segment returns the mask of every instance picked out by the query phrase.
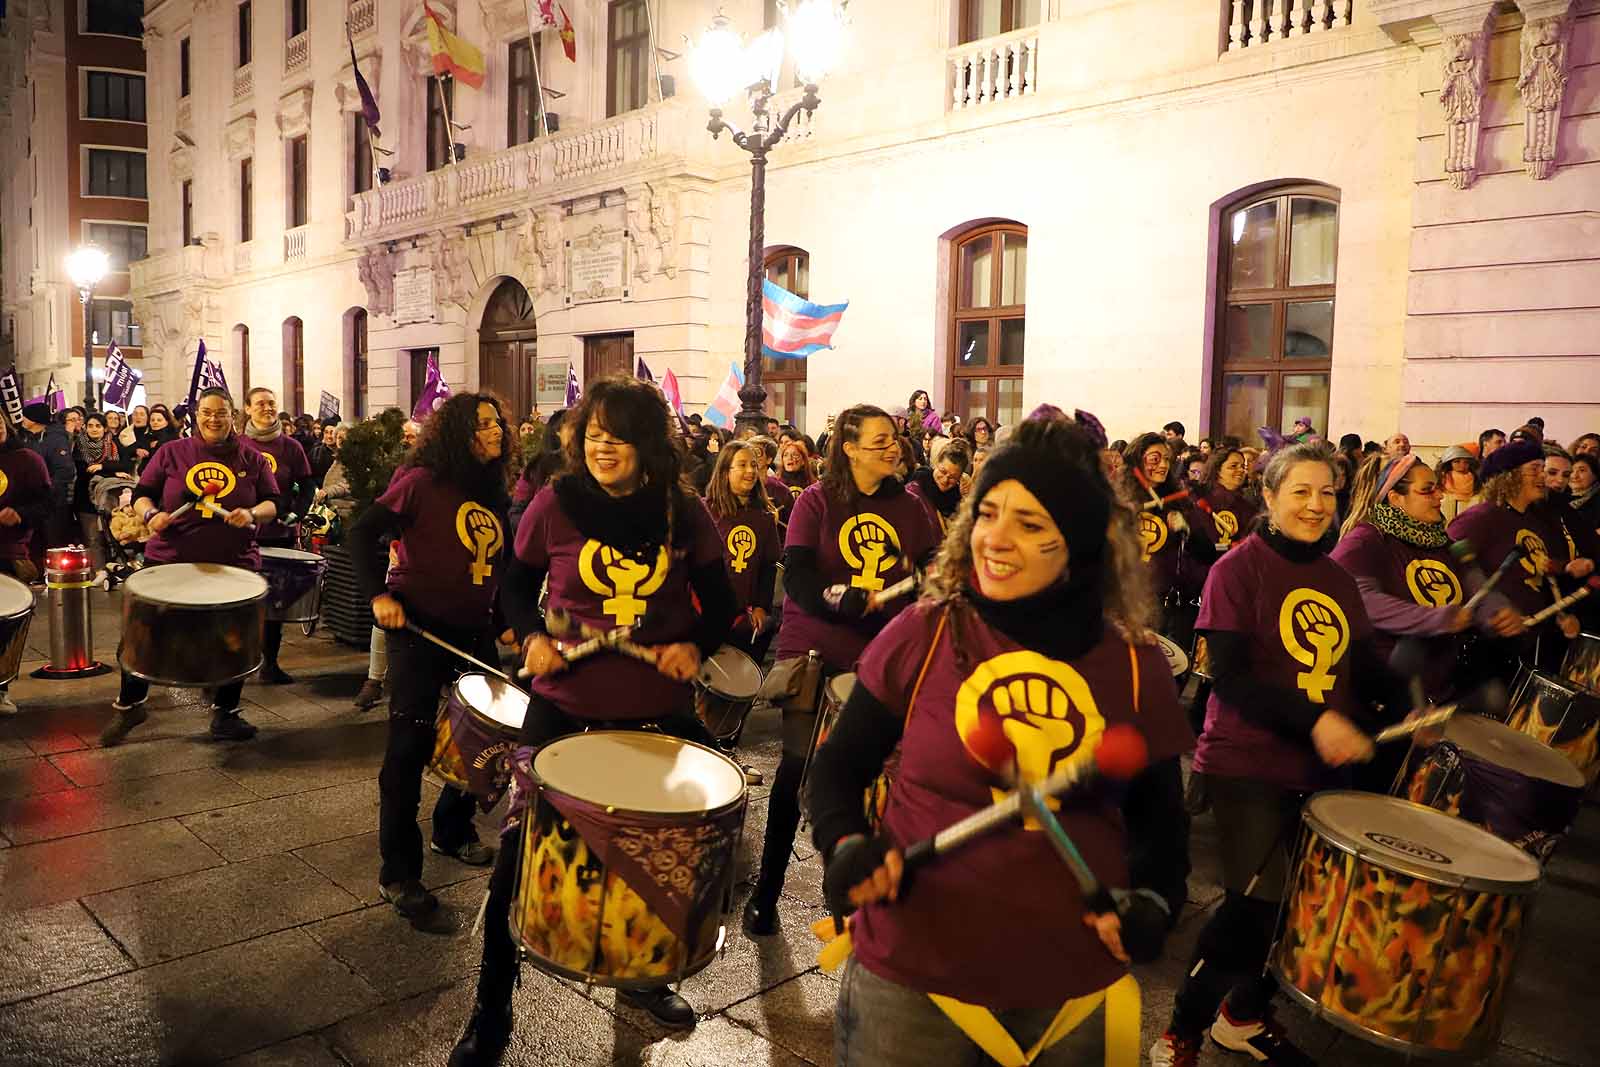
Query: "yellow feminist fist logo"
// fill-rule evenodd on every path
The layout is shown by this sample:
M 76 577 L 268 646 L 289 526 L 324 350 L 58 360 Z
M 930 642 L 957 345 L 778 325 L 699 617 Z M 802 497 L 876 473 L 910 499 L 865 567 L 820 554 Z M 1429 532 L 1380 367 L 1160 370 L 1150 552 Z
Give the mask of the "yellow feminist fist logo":
M 1545 543 L 1539 535 L 1527 529 L 1519 529 L 1515 538 L 1516 543 L 1524 549 L 1526 554 L 1521 561 L 1521 567 L 1529 574 L 1523 581 L 1533 591 L 1538 592 L 1543 590 L 1549 557 Z
M 4 471 L 0 469 L 0 497 L 3 497 L 9 489 L 9 479 Z
M 1238 533 L 1239 524 L 1236 514 L 1228 510 L 1215 511 L 1212 517 L 1216 529 L 1219 535 L 1216 548 L 1223 549 L 1230 547 Z
M 666 546 L 660 548 L 653 567 L 649 567 L 596 540 L 587 540 L 579 553 L 579 573 L 586 587 L 597 594 L 607 597 L 602 604 L 602 610 L 620 626 L 632 626 L 642 617 L 647 607 L 645 598 L 657 591 L 665 580 L 670 562 Z
M 503 530 L 494 513 L 476 502 L 468 501 L 462 504 L 458 510 L 455 523 L 458 537 L 466 548 L 474 554 L 471 572 L 473 585 L 482 585 L 485 578 L 492 573 L 491 556 L 499 550 L 503 542 Z
M 726 539 L 726 546 L 730 556 L 730 566 L 735 573 L 741 573 L 746 569 L 749 559 L 756 547 L 756 537 L 751 527 L 742 524 L 731 528 Z
M 1138 535 L 1141 552 L 1141 562 L 1148 563 L 1166 544 L 1168 536 L 1168 527 L 1161 515 L 1148 511 L 1140 511 L 1138 523 Z
M 235 476 L 228 466 L 214 460 L 202 460 L 187 471 L 184 483 L 191 493 L 200 498 L 197 507 L 202 516 L 209 519 L 224 513 L 226 509 L 218 505 L 218 500 L 231 494 L 236 486 Z
M 954 725 L 965 746 L 984 715 L 999 715 L 1002 731 L 1015 749 L 1019 776 L 1024 782 L 1037 783 L 1066 765 L 1091 759 L 1106 726 L 1085 679 L 1071 666 L 1028 650 L 1003 653 L 980 664 L 957 690 Z M 995 788 L 992 792 L 998 801 L 1004 792 Z M 1026 828 L 1038 829 L 1031 821 Z M 1052 810 L 1059 805 L 1052 799 Z
M 875 513 L 863 513 L 851 517 L 841 528 L 838 541 L 840 551 L 845 563 L 858 573 L 850 579 L 850 586 L 874 592 L 885 589 L 885 582 L 880 576 L 892 569 L 898 561 L 900 548 L 897 532 L 885 519 Z
M 1293 658 L 1310 669 L 1296 675 L 1296 684 L 1305 691 L 1309 700 L 1316 704 L 1325 703 L 1327 693 L 1334 685 L 1333 669 L 1347 650 L 1350 638 L 1348 621 L 1339 605 L 1331 598 L 1316 590 L 1300 587 L 1286 596 L 1280 609 L 1279 628 L 1285 648 Z
M 1440 561 L 1426 558 L 1415 560 L 1408 564 L 1405 574 L 1407 587 L 1417 603 L 1424 606 L 1441 607 L 1461 602 L 1462 592 L 1459 581 L 1447 565 Z
M 261 454 L 266 461 L 271 472 L 275 475 L 278 469 L 278 463 L 274 455 L 270 452 L 263 451 Z

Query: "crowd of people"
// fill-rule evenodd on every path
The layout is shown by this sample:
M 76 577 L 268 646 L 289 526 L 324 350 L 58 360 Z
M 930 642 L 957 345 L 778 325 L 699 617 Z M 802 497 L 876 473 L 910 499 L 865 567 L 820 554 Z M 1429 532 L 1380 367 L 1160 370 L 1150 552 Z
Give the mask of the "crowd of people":
M 707 659 L 729 645 L 777 673 L 815 673 L 804 693 L 854 672 L 828 740 L 813 751 L 816 700 L 776 698 L 784 734 L 754 886 L 741 918 L 747 936 L 771 937 L 805 806 L 830 908 L 847 924 L 849 953 L 835 1017 L 839 1064 L 962 1063 L 998 1029 L 1044 1064 L 1076 1008 L 1117 994 L 1129 963 L 1151 958 L 1185 900 L 1189 812 L 1208 805 L 1217 819 L 1226 899 L 1207 921 L 1166 1029 L 1148 1055 L 1154 1067 L 1195 1065 L 1202 1039 L 1278 1066 L 1310 1063 L 1274 1022 L 1267 960 L 1289 871 L 1292 829 L 1309 794 L 1337 786 L 1387 790 L 1393 770 L 1371 740 L 1380 727 L 1456 697 L 1523 664 L 1552 664 L 1581 629 L 1595 630 L 1594 599 L 1532 626 L 1526 621 L 1591 577 L 1600 549 L 1600 434 L 1560 445 L 1536 418 L 1508 434 L 1492 429 L 1426 462 L 1401 432 L 1380 444 L 1349 435 L 1333 444 L 1302 419 L 1288 433 L 1187 442 L 1181 423 L 1114 441 L 1092 414 L 1044 405 L 1013 426 L 937 413 L 923 389 L 897 410 L 859 403 L 832 416 L 817 440 L 776 420 L 731 432 L 672 414 L 654 385 L 621 375 L 590 382 L 578 406 L 513 429 L 503 402 L 486 392 L 454 396 L 407 434 L 408 454 L 386 490 L 363 512 L 343 511 L 359 586 L 373 613 L 372 665 L 359 707 L 391 694 L 380 790 L 378 879 L 382 897 L 413 922 L 438 907 L 421 880 L 423 838 L 416 820 L 441 692 L 466 665 L 419 629 L 489 662 L 509 645 L 529 683 L 513 778 L 549 743 L 584 729 L 645 730 L 736 752 L 739 735 L 714 737 L 695 713 L 695 681 Z M 38 456 L 26 461 L 0 432 L 0 464 L 12 488 L 0 506 L 0 545 L 21 577 L 18 530 L 58 530 L 94 496 L 94 479 L 125 471 L 148 562 L 211 562 L 255 569 L 258 547 L 293 535 L 280 521 L 319 499 L 351 509 L 335 428 L 278 414 L 271 390 L 250 390 L 241 413 L 221 389 L 199 395 L 193 436 L 160 405 L 121 420 L 73 410 L 58 422 L 30 405 L 17 438 Z M 1076 792 L 1053 813 L 1101 882 L 1131 891 L 1112 906 L 1068 877 L 1046 833 L 993 833 L 909 880 L 907 846 L 988 805 L 1007 789 L 1092 758 L 1100 737 L 1119 726 L 1143 735 L 1148 764 L 1120 789 Z M 452 1065 L 497 1063 L 510 1038 L 518 951 L 507 923 L 523 860 L 517 837 L 530 798 L 515 791 L 500 842 L 478 841 L 468 792 L 447 786 L 432 811 L 431 849 L 492 872 L 476 997 Z M 175 519 L 188 469 L 209 456 L 242 472 L 212 515 Z M 572 659 L 557 616 L 599 631 L 626 630 L 638 654 Z M 671 987 L 644 983 L 620 995 L 669 1027 L 693 1026 L 695 1009 Z M 1206 655 L 1206 676 L 1186 708 L 1156 636 Z M 103 742 L 116 744 L 142 721 L 148 684 L 127 674 Z M 236 684 L 215 692 L 211 732 L 220 739 L 248 741 Z M 1466 609 L 1485 574 L 1516 553 L 1509 579 Z M 263 681 L 286 681 L 269 633 Z M 539 448 L 515 449 L 520 434 L 543 432 Z M 1187 797 L 1178 757 L 1194 753 Z

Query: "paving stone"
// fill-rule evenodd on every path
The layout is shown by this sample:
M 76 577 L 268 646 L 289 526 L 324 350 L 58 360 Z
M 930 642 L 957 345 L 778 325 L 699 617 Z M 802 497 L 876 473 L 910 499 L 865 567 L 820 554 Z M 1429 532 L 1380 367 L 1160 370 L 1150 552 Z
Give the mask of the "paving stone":
M 74 783 L 70 781 L 45 757 L 30 756 L 25 758 L 11 759 L 0 762 L 0 800 L 33 796 L 72 788 Z
M 207 812 L 185 818 L 183 824 L 232 862 L 352 836 L 377 826 L 378 792 L 376 780 L 359 782 Z M 424 782 L 423 804 L 431 807 L 437 792 Z
M 135 733 L 129 742 L 110 748 L 97 747 L 54 755 L 49 759 L 73 784 L 86 787 L 102 785 L 117 780 L 153 777 L 183 771 L 217 767 L 228 761 L 231 754 L 243 747 L 215 743 L 208 738 L 189 736 L 147 740 Z
M 345 1067 L 345 1063 L 317 1038 L 312 1036 L 303 1036 L 223 1061 L 223 1067 Z
M 488 876 L 480 870 L 474 879 L 451 886 L 438 892 L 439 909 L 416 928 L 386 903 L 310 924 L 305 930 L 329 953 L 343 962 L 387 999 L 414 995 L 476 972 L 481 955 L 481 939 L 470 932 L 487 887 Z
M 334 723 L 323 720 L 313 727 L 282 731 L 260 738 L 257 743 L 236 750 L 219 768 L 221 772 L 262 797 L 275 797 L 376 778 L 380 769 L 387 738 L 387 725 L 380 721 Z
M 53 841 L 0 850 L 0 912 L 57 902 L 223 864 L 219 855 L 175 820 L 161 820 Z
M 297 849 L 295 854 L 365 904 L 375 904 L 381 901 L 377 881 L 380 861 L 377 831 Z M 431 820 L 425 818 L 419 824 L 424 844 L 422 882 L 427 889 L 434 890 L 480 876 L 483 872 L 431 851 L 427 846 L 431 831 Z M 494 841 L 492 829 L 480 825 L 480 837 L 487 841 Z
M 7 1004 L 131 969 L 133 965 L 88 912 L 77 902 L 72 901 L 6 914 L 0 924 L 0 1004 Z
M 308 923 L 359 907 L 359 901 L 291 854 L 278 854 L 223 867 L 209 869 L 84 898 L 83 902 L 142 967 Z
M 111 978 L 0 1009 L 0 1062 L 61 1067 L 167 1063 L 211 1063 L 317 1029 L 377 1005 L 378 997 L 365 983 L 321 950 L 310 937 L 296 929 Z
M 722 1016 L 703 1020 L 688 1033 L 676 1032 L 659 1038 L 648 1045 L 635 1057 L 621 1056 L 614 1062 L 643 1067 L 721 1067 L 732 1064 L 748 1067 L 767 1065 L 774 1067 L 805 1067 L 807 1061 L 768 1041 L 757 1033 Z
M 730 1018 L 759 1033 L 769 1041 L 813 1063 L 824 1064 L 833 1062 L 833 1015 L 840 985 L 817 970 L 811 970 L 745 1001 L 730 1006 L 726 1013 Z
M 256 801 L 256 795 L 215 770 L 203 769 L 149 778 L 115 781 L 102 786 L 57 792 L 0 803 L 0 828 L 14 843 L 23 844 L 171 817 Z

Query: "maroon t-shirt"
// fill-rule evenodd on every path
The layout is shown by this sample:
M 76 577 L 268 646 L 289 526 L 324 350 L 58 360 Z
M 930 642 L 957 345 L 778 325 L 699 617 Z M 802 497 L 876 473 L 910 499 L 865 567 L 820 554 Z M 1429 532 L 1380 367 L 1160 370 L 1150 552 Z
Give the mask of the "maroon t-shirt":
M 198 436 L 167 442 L 150 458 L 141 476 L 134 496 L 151 498 L 161 511 L 170 513 L 191 500 L 195 506 L 150 538 L 145 547 L 146 558 L 154 563 L 214 563 L 260 569 L 255 533 L 249 528 L 234 528 L 225 524 L 226 513 L 236 508 L 250 508 L 277 495 L 277 483 L 260 452 L 240 446 L 238 435 L 232 435 L 214 446 Z
M 761 574 L 768 568 L 776 565 L 781 555 L 781 540 L 773 513 L 759 503 L 753 503 L 726 517 L 712 516 L 722 548 L 723 557 L 739 610 L 743 612 L 755 606 L 770 611 L 771 603 L 756 604 Z
M 1137 647 L 1138 701 L 1134 701 L 1134 667 L 1128 644 L 1112 634 L 1069 664 L 1026 649 L 970 612 L 959 618 L 959 646 L 948 623 L 930 660 L 927 656 L 944 607 L 922 601 L 890 622 L 861 655 L 857 681 L 892 712 L 904 713 L 925 660 L 929 666 L 908 717 L 883 827 L 901 849 L 988 805 L 999 797 L 1002 782 L 970 754 L 965 740 L 981 720 L 996 718 L 1016 749 L 1020 776 L 1033 782 L 1066 765 L 1091 760 L 1107 725 L 1132 723 L 1145 735 L 1152 762 L 1176 756 L 1192 745 L 1167 662 L 1156 647 Z M 1038 829 L 1017 825 L 973 840 L 948 859 L 919 871 L 913 890 L 897 902 L 867 905 L 858 914 L 853 931 L 854 956 L 869 971 L 912 988 L 994 1008 L 1058 1008 L 1065 1000 L 1103 989 L 1126 972 L 1082 921 L 1082 896 L 1068 869 Z M 1063 826 L 1103 885 L 1128 886 L 1124 827 L 1115 794 L 1100 788 L 1075 795 L 1057 811 Z
M 259 452 L 266 460 L 277 482 L 282 512 L 287 514 L 296 483 L 305 484 L 312 476 L 309 461 L 302 446 L 288 434 L 281 432 L 269 441 L 259 441 L 242 434 L 240 439 L 244 447 Z M 276 518 L 263 527 L 259 539 L 262 543 L 287 542 L 293 539 L 292 529 Z
M 456 627 L 481 627 L 490 621 L 494 597 L 502 576 L 505 519 L 492 508 L 471 499 L 458 488 L 438 479 L 426 468 L 410 467 L 399 470 L 376 502 L 407 520 L 400 539 L 394 543 L 393 563 L 388 572 L 386 587 L 415 613 Z
M 830 498 L 821 482 L 808 487 L 798 499 L 788 525 L 785 545 L 815 549 L 822 588 L 843 584 L 875 593 L 911 574 L 915 563 L 937 547 L 942 537 L 924 502 L 897 485 L 884 484 L 873 497 L 860 497 L 852 510 Z M 911 598 L 903 598 L 860 619 L 820 618 L 809 613 L 791 597 L 786 596 L 776 650 L 779 659 L 805 655 L 809 650 L 818 649 L 826 666 L 835 671 L 850 671 L 864 647 Z
M 1177 583 L 1182 553 L 1182 533 L 1171 525 L 1172 517 L 1186 514 L 1182 508 L 1162 512 L 1142 509 L 1136 517 L 1136 533 L 1141 562 L 1147 566 L 1152 592 L 1158 600 L 1164 597 Z
M 553 487 L 547 486 L 536 494 L 516 531 L 515 550 L 519 561 L 548 574 L 548 609 L 563 608 L 575 621 L 605 631 L 624 626 L 634 626 L 633 640 L 643 646 L 691 641 L 698 616 L 691 598 L 690 571 L 722 560 L 722 546 L 708 511 L 696 497 L 675 517 L 677 548 L 663 548 L 648 568 L 595 539 L 586 538 L 563 509 Z M 688 710 L 692 701 L 692 685 L 671 680 L 648 663 L 619 653 L 603 652 L 571 664 L 564 672 L 534 680 L 532 689 L 574 718 L 606 720 L 651 719 Z
M 777 476 L 769 474 L 764 477 L 764 483 L 769 499 L 778 510 L 778 522 L 786 526 L 789 522 L 798 494 L 791 492 L 789 487 Z
M 29 448 L 18 445 L 0 451 L 0 509 L 15 508 L 24 519 L 18 525 L 0 527 L 0 559 L 20 559 L 28 557 L 32 529 L 27 525 L 26 508 L 41 497 L 48 497 L 51 487 L 49 472 L 42 458 Z
M 1259 509 L 1257 504 L 1242 494 L 1228 490 L 1220 486 L 1207 488 L 1204 499 L 1206 507 L 1195 506 L 1186 514 L 1194 533 L 1204 536 L 1220 554 L 1245 538 Z
M 1290 562 L 1254 533 L 1216 562 L 1208 576 L 1196 625 L 1199 630 L 1239 633 L 1248 639 L 1250 672 L 1267 685 L 1301 691 L 1311 703 L 1352 715 L 1355 703 L 1348 652 L 1351 644 L 1368 636 L 1371 628 L 1354 578 L 1326 555 L 1307 563 Z M 1308 742 L 1301 744 L 1249 721 L 1213 689 L 1193 766 L 1202 773 L 1261 780 L 1290 789 L 1311 790 L 1330 782 L 1330 773 Z
M 1514 607 L 1525 615 L 1531 615 L 1552 603 L 1553 599 L 1545 573 L 1546 562 L 1553 558 L 1564 559 L 1567 551 L 1562 531 L 1552 528 L 1542 513 L 1532 507 L 1524 513 L 1484 501 L 1461 513 L 1448 529 L 1453 539 L 1470 541 L 1476 551 L 1478 563 L 1485 574 L 1492 574 L 1515 544 L 1520 544 L 1529 552 L 1496 587 L 1496 591 L 1504 594 Z
M 1373 580 L 1382 594 L 1428 610 L 1463 604 L 1467 598 L 1448 545 L 1430 549 L 1411 545 L 1395 537 L 1386 535 L 1371 524 L 1363 522 L 1342 537 L 1329 556 L 1355 577 Z M 1423 644 L 1426 660 L 1423 685 L 1428 693 L 1444 692 L 1455 665 L 1458 637 L 1453 634 L 1414 634 Z M 1374 608 L 1374 646 L 1386 660 L 1404 631 L 1385 631 L 1380 612 Z

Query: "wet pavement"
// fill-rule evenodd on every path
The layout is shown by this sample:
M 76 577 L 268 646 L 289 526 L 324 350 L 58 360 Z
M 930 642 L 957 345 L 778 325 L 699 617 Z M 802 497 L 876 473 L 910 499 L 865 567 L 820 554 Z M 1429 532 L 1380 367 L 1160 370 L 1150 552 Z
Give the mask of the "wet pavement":
M 117 749 L 97 745 L 116 687 L 116 674 L 75 681 L 37 681 L 26 674 L 44 662 L 48 636 L 43 612 L 36 614 L 23 676 L 11 689 L 23 712 L 0 722 L 0 1065 L 236 1064 L 257 1067 L 442 1064 L 470 1008 L 478 942 L 471 932 L 487 873 L 429 853 L 423 879 L 440 897 L 441 911 L 423 933 L 377 899 L 376 780 L 385 740 L 384 707 L 361 713 L 349 704 L 365 673 L 366 653 L 288 628 L 282 661 L 297 683 L 283 687 L 246 686 L 244 714 L 262 729 L 252 744 L 212 743 L 198 692 L 156 689 L 149 721 Z M 692 1033 L 668 1033 L 605 989 L 581 987 L 526 968 L 516 997 L 517 1031 L 508 1064 L 829 1065 L 836 978 L 818 970 L 810 922 L 823 916 L 818 860 L 801 839 L 780 907 L 782 934 L 757 944 L 742 937 L 732 917 L 725 954 L 682 988 L 702 1016 Z M 1595 1002 L 1591 976 L 1600 952 L 1600 815 L 1589 808 L 1547 871 L 1508 1003 L 1502 1045 L 1483 1062 L 1511 1067 L 1599 1063 L 1581 1019 Z M 1219 900 L 1213 821 L 1203 816 L 1194 825 L 1191 901 L 1164 960 L 1141 971 L 1146 1047 L 1162 1025 L 1205 913 Z M 1406 1062 L 1282 1004 L 1279 1014 L 1319 1064 L 1384 1066 Z M 746 760 L 771 776 L 779 754 L 776 715 L 758 709 L 746 731 Z M 758 859 L 767 803 L 765 787 L 753 787 L 739 863 L 743 880 Z M 96 591 L 97 656 L 114 662 L 116 598 Z M 1101 1062 L 1097 1018 L 1068 1038 L 1084 1064 Z M 1207 1049 L 1205 1064 L 1245 1062 Z M 486 840 L 497 814 L 480 818 Z M 424 818 L 437 786 L 424 788 Z

